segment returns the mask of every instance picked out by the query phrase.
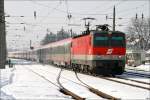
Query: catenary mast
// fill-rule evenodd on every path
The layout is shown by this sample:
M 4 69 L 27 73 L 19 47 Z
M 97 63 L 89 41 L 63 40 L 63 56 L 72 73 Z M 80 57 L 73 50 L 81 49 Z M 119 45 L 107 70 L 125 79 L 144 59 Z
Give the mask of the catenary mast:
M 1 69 L 5 68 L 6 56 L 6 38 L 5 25 L 5 20 L 4 7 L 4 0 L 0 0 L 0 69 Z

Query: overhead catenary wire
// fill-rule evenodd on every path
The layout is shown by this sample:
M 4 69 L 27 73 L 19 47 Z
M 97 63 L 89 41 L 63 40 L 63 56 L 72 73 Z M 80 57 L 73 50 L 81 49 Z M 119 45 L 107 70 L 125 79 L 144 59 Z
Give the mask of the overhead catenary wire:
M 140 8 L 144 9 L 142 7 L 147 4 L 145 2 L 144 4 L 134 7 L 121 10 L 117 11 L 117 14 L 120 15 L 121 13 L 122 16 L 125 15 L 129 14 L 127 13 L 132 13 L 134 11 L 132 10 L 136 10 Z M 126 14 L 124 14 L 124 13 L 125 13 Z M 123 14 L 124 15 L 122 15 L 122 14 Z
M 104 10 L 105 13 L 99 12 L 99 13 L 92 12 L 91 14 L 91 12 L 87 13 L 83 13 L 77 12 L 69 11 L 69 5 L 67 5 L 67 9 L 65 10 L 57 8 L 56 9 L 48 5 L 45 5 L 40 3 L 36 1 L 33 3 L 36 3 L 37 5 L 37 3 L 42 6 L 44 6 L 48 8 L 50 8 L 50 10 L 54 10 L 55 12 L 55 10 L 66 14 L 70 13 L 74 15 L 80 15 L 78 16 L 83 15 L 87 15 L 96 16 L 109 14 L 110 13 L 106 13 L 109 9 L 112 9 L 111 6 L 105 9 Z M 32 28 L 31 26 L 31 30 L 33 27 L 37 28 L 37 27 L 34 26 L 39 26 L 41 25 L 42 26 L 44 27 L 44 26 L 44 25 L 48 24 L 46 25 L 52 24 L 54 23 L 41 23 L 39 24 L 38 22 L 36 23 L 31 23 L 25 22 L 26 24 L 24 25 L 28 25 L 33 26 Z M 118 6 L 124 3 L 123 1 L 125 0 L 123 0 L 119 1 L 121 0 L 117 1 L 118 2 L 114 4 Z M 43 19 L 45 18 L 49 18 L 51 16 L 47 15 L 49 16 L 45 15 L 47 16 L 37 16 L 39 17 L 43 17 L 42 20 L 43 18 L 42 22 L 47 19 Z M 14 18 L 17 19 L 18 22 L 18 19 L 23 20 L 23 18 L 22 18 L 18 17 L 20 18 Z M 58 2 L 60 3 L 61 2 L 62 4 L 63 1 Z M 124 17 L 123 19 L 128 19 Z M 25 16 L 24 18 L 27 17 L 29 16 Z M 121 13 L 124 12 L 123 10 Z M 53 14 L 53 13 L 54 12 L 50 13 Z M 118 11 L 117 14 L 119 14 Z M 76 16 L 73 17 L 76 18 Z M 31 1 L 33 2 L 34 0 Z M 69 0 L 64 0 L 67 1 Z M 105 8 L 104 5 L 103 7 Z M 46 27 L 47 27 L 49 26 L 45 26 Z M 68 2 L 67 4 L 69 4 Z M 32 15 L 31 17 L 33 17 Z M 64 24 L 66 24 L 65 22 Z

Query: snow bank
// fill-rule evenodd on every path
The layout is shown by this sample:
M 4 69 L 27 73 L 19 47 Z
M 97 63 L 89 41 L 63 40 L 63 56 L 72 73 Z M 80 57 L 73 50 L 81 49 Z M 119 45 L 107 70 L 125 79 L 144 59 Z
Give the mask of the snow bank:
M 14 68 L 8 68 L 8 66 L 6 66 L 6 69 L 0 69 L 0 88 L 4 87 L 4 86 L 12 83 L 13 72 Z M 7 95 L 6 93 L 1 90 L 3 89 L 0 89 L 0 95 L 1 93 L 0 100 L 9 100 L 7 99 L 12 100 L 14 99 L 11 95 Z
M 139 70 L 144 71 L 150 72 L 150 63 L 145 63 L 147 64 L 143 64 L 136 67 L 134 67 L 126 65 L 126 68 L 129 69 Z
M 150 64 L 148 64 L 142 65 L 144 64 L 141 65 L 136 67 L 136 69 L 140 70 L 149 71 L 150 71 Z

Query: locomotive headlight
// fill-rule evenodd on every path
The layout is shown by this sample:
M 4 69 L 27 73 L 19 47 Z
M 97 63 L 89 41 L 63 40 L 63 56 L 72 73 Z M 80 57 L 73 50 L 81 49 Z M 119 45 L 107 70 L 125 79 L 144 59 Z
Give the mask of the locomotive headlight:
M 113 32 L 108 32 L 108 35 L 111 35 L 112 33 Z
M 119 56 L 119 58 L 122 58 L 122 56 Z
M 113 32 L 109 32 L 107 33 L 111 35 L 112 33 Z

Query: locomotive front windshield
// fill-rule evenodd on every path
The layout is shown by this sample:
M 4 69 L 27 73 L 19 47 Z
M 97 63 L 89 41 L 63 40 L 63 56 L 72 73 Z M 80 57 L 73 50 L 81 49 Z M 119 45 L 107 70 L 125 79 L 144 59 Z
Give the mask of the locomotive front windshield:
M 125 35 L 122 33 L 114 33 L 110 34 L 106 33 L 95 33 L 94 36 L 93 41 L 94 39 L 93 44 L 95 46 L 102 46 L 106 47 L 108 46 L 111 47 L 109 46 L 118 47 L 125 47 Z

